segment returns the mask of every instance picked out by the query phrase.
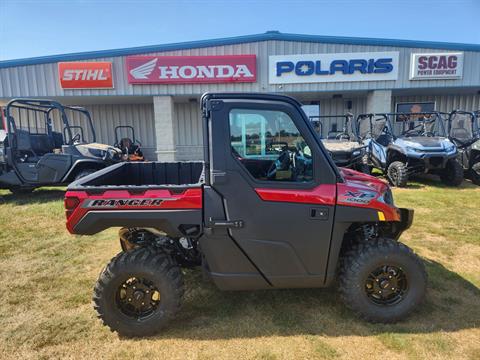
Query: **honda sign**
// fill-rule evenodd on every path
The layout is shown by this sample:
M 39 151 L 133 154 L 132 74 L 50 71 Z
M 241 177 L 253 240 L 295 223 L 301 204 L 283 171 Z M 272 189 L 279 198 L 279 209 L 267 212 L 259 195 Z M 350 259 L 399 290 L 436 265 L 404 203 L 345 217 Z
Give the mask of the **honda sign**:
M 126 66 L 128 77 L 128 82 L 132 84 L 174 84 L 197 83 L 222 83 L 245 82 L 256 82 L 256 55 L 227 55 L 225 56 L 129 56 L 126 60 Z
M 60 62 L 58 65 L 58 69 L 60 84 L 63 89 L 89 89 L 94 88 L 113 89 L 112 62 Z

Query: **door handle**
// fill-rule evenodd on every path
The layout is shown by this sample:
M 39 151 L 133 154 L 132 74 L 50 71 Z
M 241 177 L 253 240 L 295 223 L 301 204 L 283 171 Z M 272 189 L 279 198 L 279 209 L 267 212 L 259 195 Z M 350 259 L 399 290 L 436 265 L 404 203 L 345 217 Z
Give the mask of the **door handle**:
M 243 220 L 225 221 L 227 220 L 214 220 L 213 218 L 209 218 L 208 222 L 208 226 L 214 228 L 241 228 L 245 225 L 244 224 Z
M 329 209 L 327 208 L 311 208 L 310 211 L 310 218 L 313 220 L 328 220 L 329 216 Z

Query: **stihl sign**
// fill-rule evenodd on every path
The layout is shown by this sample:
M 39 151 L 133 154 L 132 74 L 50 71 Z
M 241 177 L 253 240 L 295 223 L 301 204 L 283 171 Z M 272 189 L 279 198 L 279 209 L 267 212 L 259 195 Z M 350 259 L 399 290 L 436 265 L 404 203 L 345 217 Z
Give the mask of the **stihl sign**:
M 133 56 L 127 57 L 126 62 L 128 77 L 128 82 L 132 84 L 174 84 L 197 83 L 220 83 L 243 82 L 256 82 L 256 55 L 233 55 L 231 56 Z
M 112 66 L 112 62 L 60 62 L 58 65 L 58 71 L 60 79 L 60 84 L 63 89 L 81 89 L 98 88 L 109 89 L 113 88 Z

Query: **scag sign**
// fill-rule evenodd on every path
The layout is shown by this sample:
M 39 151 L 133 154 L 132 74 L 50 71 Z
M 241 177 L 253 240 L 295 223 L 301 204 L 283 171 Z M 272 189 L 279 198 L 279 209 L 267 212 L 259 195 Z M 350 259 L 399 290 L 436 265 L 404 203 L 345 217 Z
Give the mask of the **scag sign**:
M 430 54 L 412 54 L 410 70 L 410 80 L 437 79 L 458 79 L 463 77 L 463 61 L 464 53 L 432 53 Z
M 63 89 L 83 89 L 98 88 L 109 89 L 113 88 L 112 66 L 112 62 L 60 62 L 58 65 L 58 71 L 60 80 L 60 84 Z
M 398 64 L 399 52 L 375 52 L 373 53 L 349 53 L 327 54 L 283 55 L 269 57 L 269 83 L 274 84 L 301 83 L 343 82 L 358 81 L 396 80 L 398 77 Z
M 256 82 L 256 55 L 229 55 L 227 56 L 131 56 L 127 57 L 126 62 L 128 77 L 128 82 L 132 84 L 169 84 L 202 83 L 221 83 L 244 82 Z

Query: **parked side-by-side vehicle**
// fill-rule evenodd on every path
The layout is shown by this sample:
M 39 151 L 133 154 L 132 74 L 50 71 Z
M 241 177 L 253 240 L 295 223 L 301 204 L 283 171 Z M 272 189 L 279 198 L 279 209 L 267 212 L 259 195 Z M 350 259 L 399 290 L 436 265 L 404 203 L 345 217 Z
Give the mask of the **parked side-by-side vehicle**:
M 428 173 L 439 175 L 443 183 L 452 186 L 459 186 L 463 180 L 463 168 L 456 159 L 457 155 L 457 148 L 453 142 L 449 140 L 441 114 L 437 112 L 430 113 L 400 113 L 378 114 L 362 114 L 357 117 L 356 124 L 359 135 L 368 149 L 368 161 L 370 165 L 382 171 L 392 185 L 401 187 L 406 186 L 409 178 L 417 174 Z
M 450 140 L 455 144 L 458 150 L 458 161 L 462 166 L 465 173 L 465 177 L 469 178 L 475 185 L 480 185 L 480 133 L 478 119 L 480 115 L 480 111 L 474 112 L 455 110 L 450 113 L 448 117 L 448 132 Z
M 0 137 L 0 188 L 6 188 L 14 192 L 27 192 L 41 186 L 65 184 L 94 172 L 121 160 L 121 151 L 113 146 L 96 143 L 96 136 L 90 114 L 85 108 L 73 106 L 64 106 L 53 100 L 16 99 L 9 102 L 2 113 L 3 117 L 4 130 Z
M 353 119 L 353 114 L 347 113 L 343 115 L 331 115 L 309 116 L 312 124 L 322 140 L 322 143 L 329 152 L 333 160 L 337 166 L 350 168 L 365 173 L 370 173 L 370 168 L 366 161 L 366 146 L 360 140 L 356 132 Z M 323 133 L 324 129 L 330 124 L 331 127 L 325 137 Z M 338 128 L 338 122 L 343 122 L 341 129 Z
M 347 306 L 364 319 L 375 322 L 396 322 L 411 313 L 425 297 L 426 275 L 423 263 L 408 247 L 399 242 L 400 235 L 412 224 L 413 210 L 396 207 L 388 184 L 377 178 L 335 165 L 298 101 L 286 96 L 261 94 L 205 94 L 201 100 L 202 119 L 205 148 L 205 162 L 126 162 L 114 165 L 71 183 L 65 195 L 67 227 L 72 234 L 92 235 L 110 227 L 119 227 L 122 252 L 115 256 L 102 272 L 95 286 L 93 298 L 95 308 L 102 321 L 113 330 L 127 336 L 144 336 L 154 334 L 167 325 L 179 310 L 184 290 L 181 268 L 201 266 L 220 290 L 232 290 L 325 287 L 338 280 L 341 297 Z

